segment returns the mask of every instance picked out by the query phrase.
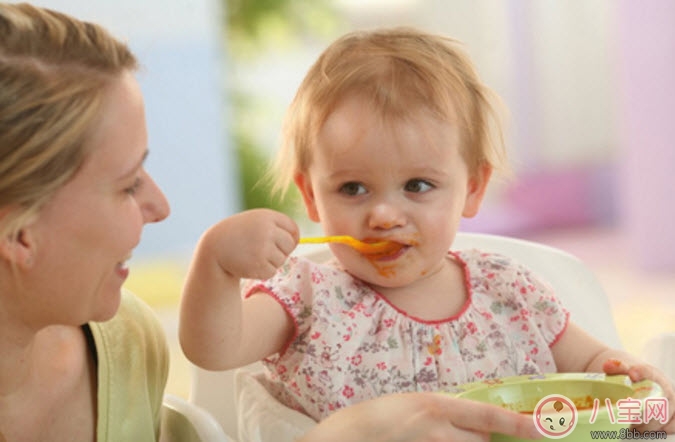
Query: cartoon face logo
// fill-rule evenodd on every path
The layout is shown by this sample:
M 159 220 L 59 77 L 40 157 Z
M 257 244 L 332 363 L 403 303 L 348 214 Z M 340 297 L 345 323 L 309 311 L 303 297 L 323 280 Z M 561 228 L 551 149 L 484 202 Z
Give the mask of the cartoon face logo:
M 576 426 L 577 422 L 577 410 L 573 402 L 566 397 L 561 395 L 553 394 L 542 398 L 537 404 L 533 413 L 533 418 L 535 426 L 540 433 L 550 439 L 560 439 L 570 434 Z

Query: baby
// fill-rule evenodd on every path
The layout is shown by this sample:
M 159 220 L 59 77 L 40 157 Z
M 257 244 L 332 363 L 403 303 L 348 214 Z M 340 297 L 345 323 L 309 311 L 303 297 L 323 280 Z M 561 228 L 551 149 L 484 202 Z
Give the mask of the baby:
M 461 219 L 477 214 L 493 170 L 503 168 L 504 156 L 496 97 L 480 80 L 459 42 L 404 27 L 346 34 L 330 45 L 309 70 L 288 112 L 283 145 L 276 164 L 277 188 L 283 191 L 294 182 L 300 191 L 310 219 L 320 224 L 326 235 L 348 235 L 367 241 L 388 240 L 400 245 L 390 253 L 370 256 L 340 243 L 330 246 L 335 259 L 322 265 L 290 255 L 298 243 L 298 225 L 287 216 L 267 209 L 247 211 L 228 218 L 211 227 L 199 242 L 187 281 L 182 302 L 180 337 L 185 354 L 195 363 L 209 369 L 228 369 L 263 359 L 267 370 L 266 388 L 280 401 L 319 420 L 339 408 L 390 392 L 441 391 L 463 383 L 511 375 L 580 371 L 627 373 L 634 379 L 654 379 L 673 397 L 671 386 L 661 373 L 623 352 L 606 347 L 575 325 L 549 285 L 511 259 L 475 250 L 456 252 L 450 250 Z

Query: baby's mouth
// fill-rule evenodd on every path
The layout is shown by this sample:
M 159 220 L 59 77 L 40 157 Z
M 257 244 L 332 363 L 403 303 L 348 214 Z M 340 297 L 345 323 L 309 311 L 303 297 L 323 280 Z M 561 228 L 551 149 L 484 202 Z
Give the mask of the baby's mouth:
M 372 260 L 382 261 L 393 260 L 397 258 L 403 254 L 403 253 L 412 246 L 401 243 L 392 241 L 388 241 L 387 247 L 382 249 L 376 252 L 362 253 L 367 259 Z

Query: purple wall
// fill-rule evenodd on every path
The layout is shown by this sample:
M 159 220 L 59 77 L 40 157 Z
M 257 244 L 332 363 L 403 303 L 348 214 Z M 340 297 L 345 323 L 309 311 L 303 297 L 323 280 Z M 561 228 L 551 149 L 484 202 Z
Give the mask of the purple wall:
M 652 0 L 644 2 L 622 0 L 617 3 L 617 82 L 620 107 L 618 111 L 621 146 L 619 182 L 622 219 L 628 235 L 628 239 L 638 264 L 645 269 L 660 271 L 675 271 L 675 142 L 675 2 L 671 0 Z

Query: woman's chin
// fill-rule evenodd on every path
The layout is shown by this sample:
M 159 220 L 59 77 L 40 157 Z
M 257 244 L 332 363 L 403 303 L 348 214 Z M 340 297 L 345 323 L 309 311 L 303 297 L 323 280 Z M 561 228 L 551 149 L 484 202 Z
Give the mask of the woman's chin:
M 121 302 L 121 290 L 118 290 L 114 293 L 110 294 L 100 306 L 95 313 L 90 321 L 99 322 L 104 322 L 109 320 L 113 318 L 117 313 L 119 309 Z

